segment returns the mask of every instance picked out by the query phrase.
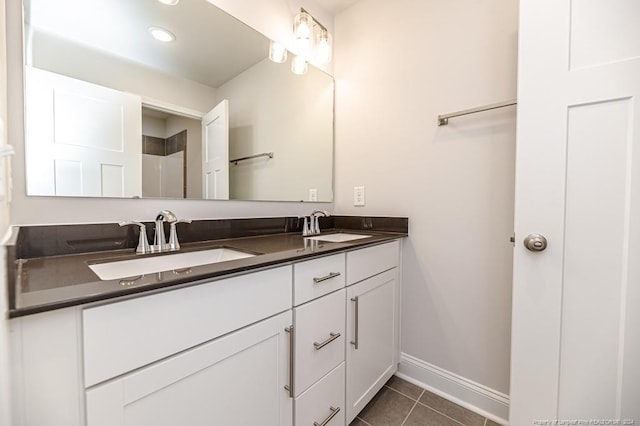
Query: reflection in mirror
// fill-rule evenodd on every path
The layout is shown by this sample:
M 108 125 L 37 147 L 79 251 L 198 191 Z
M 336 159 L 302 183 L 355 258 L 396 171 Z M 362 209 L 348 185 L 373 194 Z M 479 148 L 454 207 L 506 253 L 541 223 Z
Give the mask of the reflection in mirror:
M 332 201 L 333 129 L 333 79 L 313 66 L 305 76 L 291 74 L 290 63 L 276 64 L 268 59 L 269 40 L 205 0 L 183 1 L 170 7 L 155 0 L 25 0 L 25 146 L 28 195 L 221 199 L 290 201 Z M 166 27 L 176 39 L 164 44 L 150 37 L 149 27 Z

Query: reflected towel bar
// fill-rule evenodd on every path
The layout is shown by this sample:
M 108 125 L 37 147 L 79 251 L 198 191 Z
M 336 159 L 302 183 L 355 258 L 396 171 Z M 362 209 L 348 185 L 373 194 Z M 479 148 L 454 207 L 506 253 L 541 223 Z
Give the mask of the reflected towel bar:
M 236 165 L 241 161 L 257 158 L 262 157 L 266 157 L 273 158 L 274 154 L 273 152 L 264 152 L 266 153 L 262 153 L 244 157 L 239 158 L 228 161 L 233 164 Z
M 449 118 L 451 118 L 470 114 L 501 108 L 510 106 L 517 105 L 517 99 L 507 101 L 475 108 L 469 109 L 447 114 L 441 115 L 438 116 L 438 126 L 448 125 Z

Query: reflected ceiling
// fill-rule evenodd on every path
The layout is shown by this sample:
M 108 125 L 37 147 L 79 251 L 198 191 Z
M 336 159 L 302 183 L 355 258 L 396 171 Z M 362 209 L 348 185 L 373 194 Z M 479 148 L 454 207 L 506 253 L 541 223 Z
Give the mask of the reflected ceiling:
M 268 53 L 268 41 L 259 33 L 246 30 L 237 20 L 205 0 L 184 0 L 172 7 L 153 0 L 73 0 L 30 0 L 25 3 L 25 14 L 30 32 L 40 32 L 75 41 L 82 40 L 83 44 L 147 66 L 159 71 L 189 79 L 211 87 L 217 87 L 266 57 Z M 175 34 L 176 40 L 169 43 L 162 43 L 152 38 L 148 31 L 148 27 L 162 27 Z M 222 30 L 228 36 L 223 39 L 218 36 Z

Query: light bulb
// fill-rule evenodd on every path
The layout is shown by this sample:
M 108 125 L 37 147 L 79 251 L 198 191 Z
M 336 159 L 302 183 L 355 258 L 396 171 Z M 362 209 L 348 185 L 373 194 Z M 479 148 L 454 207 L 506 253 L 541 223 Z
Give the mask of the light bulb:
M 307 72 L 308 66 L 307 62 L 303 57 L 298 55 L 293 58 L 291 67 L 291 71 L 295 74 L 299 75 L 303 75 Z
M 313 23 L 313 19 L 307 12 L 302 12 L 295 16 L 294 25 L 294 33 L 296 37 L 301 38 L 310 38 L 312 34 Z
M 282 63 L 286 62 L 287 58 L 287 52 L 286 48 L 282 45 L 274 41 L 271 40 L 269 53 L 269 57 L 273 62 L 278 63 Z
M 331 35 L 327 31 L 323 31 L 319 34 L 316 46 L 316 59 L 318 63 L 323 64 L 327 64 L 331 62 L 332 56 Z
M 293 30 L 295 39 L 296 46 L 303 52 L 307 52 L 311 50 L 313 46 L 313 18 L 305 12 L 301 12 L 295 17 Z

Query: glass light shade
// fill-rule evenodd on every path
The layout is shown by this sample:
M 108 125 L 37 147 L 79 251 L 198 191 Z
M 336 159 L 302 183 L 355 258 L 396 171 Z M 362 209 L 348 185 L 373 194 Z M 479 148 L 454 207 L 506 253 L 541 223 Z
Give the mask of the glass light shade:
M 308 52 L 312 50 L 313 46 L 313 30 L 314 22 L 312 17 L 308 13 L 302 12 L 295 16 L 293 29 L 296 47 L 302 52 Z
M 287 58 L 287 52 L 286 48 L 282 45 L 272 40 L 270 44 L 269 56 L 270 60 L 276 63 L 282 63 L 286 62 Z
M 161 3 L 168 5 L 173 5 L 171 6 L 178 4 L 180 0 L 157 0 Z
M 307 73 L 308 67 L 307 61 L 302 57 L 298 55 L 293 58 L 291 67 L 291 71 L 295 74 L 299 75 L 303 75 Z
M 316 46 L 316 61 L 321 64 L 327 64 L 331 62 L 332 58 L 332 40 L 331 36 L 328 31 L 322 30 L 318 35 Z

